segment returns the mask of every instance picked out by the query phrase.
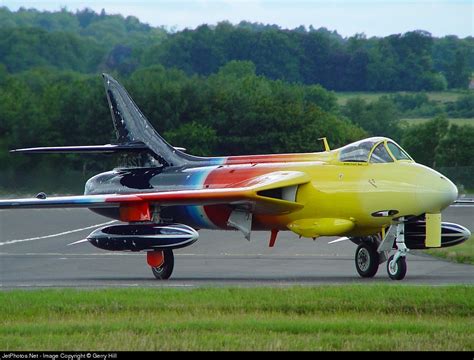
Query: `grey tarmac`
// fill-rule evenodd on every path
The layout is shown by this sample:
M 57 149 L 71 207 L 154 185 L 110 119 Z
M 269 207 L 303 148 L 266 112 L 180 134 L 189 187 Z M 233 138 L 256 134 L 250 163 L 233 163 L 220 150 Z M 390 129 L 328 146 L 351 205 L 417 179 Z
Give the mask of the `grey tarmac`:
M 175 251 L 175 268 L 171 280 L 157 282 L 146 262 L 146 253 L 134 253 L 108 252 L 95 248 L 87 242 L 71 246 L 67 245 L 85 238 L 93 229 L 94 225 L 106 223 L 111 220 L 95 214 L 86 209 L 63 209 L 0 211 L 0 289 L 136 287 L 173 287 L 180 288 L 214 286 L 276 286 L 280 287 L 300 285 L 305 286 L 339 284 L 372 284 L 376 283 L 433 285 L 462 284 L 474 285 L 474 266 L 453 263 L 428 256 L 419 251 L 412 251 L 408 256 L 408 272 L 405 280 L 396 282 L 388 278 L 385 264 L 381 265 L 374 279 L 362 279 L 357 275 L 354 264 L 355 245 L 349 241 L 328 244 L 333 238 L 320 238 L 315 241 L 303 239 L 288 231 L 279 233 L 275 248 L 268 248 L 269 232 L 253 232 L 250 243 L 239 232 L 201 230 L 199 240 L 191 246 Z M 443 214 L 443 221 L 454 221 L 474 231 L 474 207 L 449 207 Z

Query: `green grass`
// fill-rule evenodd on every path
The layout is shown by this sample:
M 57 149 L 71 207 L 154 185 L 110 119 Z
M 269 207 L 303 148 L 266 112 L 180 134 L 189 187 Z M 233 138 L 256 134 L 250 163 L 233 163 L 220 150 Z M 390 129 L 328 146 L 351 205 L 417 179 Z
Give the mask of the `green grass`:
M 402 286 L 399 282 L 386 285 L 333 286 L 325 287 L 257 288 L 169 289 L 50 290 L 38 291 L 5 291 L 0 293 L 0 347 L 1 351 L 23 350 L 224 350 L 474 350 L 474 287 L 464 286 L 442 287 Z
M 431 255 L 461 263 L 474 264 L 474 235 L 469 240 L 459 245 L 452 247 L 437 249 L 427 250 L 426 252 Z
M 336 97 L 337 95 L 338 104 L 342 106 L 346 104 L 349 99 L 353 98 L 358 97 L 370 102 L 378 100 L 381 96 L 385 95 L 389 95 L 398 93 L 403 94 L 415 94 L 418 92 L 335 92 Z M 456 101 L 459 97 L 467 93 L 464 91 L 444 91 L 440 92 L 427 92 L 429 100 L 445 103 L 446 102 L 452 102 Z

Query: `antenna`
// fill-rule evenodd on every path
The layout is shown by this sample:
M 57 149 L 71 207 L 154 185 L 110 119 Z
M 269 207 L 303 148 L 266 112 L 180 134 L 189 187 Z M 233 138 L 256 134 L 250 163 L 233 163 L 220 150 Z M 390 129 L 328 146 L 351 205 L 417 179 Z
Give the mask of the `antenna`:
M 330 151 L 330 148 L 326 137 L 321 137 L 323 138 L 318 138 L 318 140 L 322 140 L 324 145 L 325 151 L 328 152 Z

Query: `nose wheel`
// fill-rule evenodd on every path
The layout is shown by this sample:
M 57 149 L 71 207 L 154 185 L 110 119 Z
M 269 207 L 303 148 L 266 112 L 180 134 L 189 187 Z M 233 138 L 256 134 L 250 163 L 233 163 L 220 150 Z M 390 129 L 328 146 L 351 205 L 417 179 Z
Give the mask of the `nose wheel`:
M 407 270 L 406 257 L 398 257 L 398 259 L 394 259 L 396 255 L 392 255 L 387 262 L 387 270 L 389 277 L 393 280 L 401 280 L 405 277 Z
M 396 233 L 396 241 L 395 239 L 396 249 L 397 249 L 394 255 L 390 256 L 387 262 L 387 272 L 389 276 L 392 280 L 401 280 L 405 277 L 407 270 L 406 256 L 409 250 L 406 246 L 405 241 L 405 225 L 404 220 L 402 217 L 400 223 L 397 224 Z

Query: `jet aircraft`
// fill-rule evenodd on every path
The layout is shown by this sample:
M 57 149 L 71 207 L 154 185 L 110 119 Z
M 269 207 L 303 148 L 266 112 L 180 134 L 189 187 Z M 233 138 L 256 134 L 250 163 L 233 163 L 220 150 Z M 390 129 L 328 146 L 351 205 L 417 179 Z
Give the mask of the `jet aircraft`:
M 355 267 L 360 277 L 373 277 L 382 263 L 387 262 L 387 272 L 391 279 L 402 280 L 407 272 L 406 255 L 410 249 L 436 248 L 457 245 L 470 237 L 469 230 L 459 225 L 441 221 L 441 211 L 457 200 L 458 189 L 447 177 L 432 169 L 417 163 L 393 140 L 383 137 L 371 137 L 331 151 L 326 139 L 322 138 L 326 151 L 313 153 L 206 157 L 193 156 L 165 141 L 152 126 L 123 87 L 109 75 L 103 74 L 106 93 L 117 138 L 115 144 L 84 146 L 46 147 L 11 150 L 17 153 L 118 153 L 143 160 L 140 165 L 119 167 L 92 177 L 86 182 L 83 196 L 48 197 L 42 192 L 34 198 L 0 200 L 0 209 L 27 208 L 59 208 L 82 207 L 123 223 L 96 229 L 84 240 L 101 249 L 116 251 L 142 251 L 147 253 L 147 261 L 156 279 L 169 279 L 174 267 L 173 250 L 193 244 L 198 238 L 198 229 L 238 230 L 250 241 L 252 231 L 268 231 L 269 246 L 273 248 L 279 231 L 291 231 L 302 237 L 315 239 L 322 236 L 339 236 L 356 244 Z

